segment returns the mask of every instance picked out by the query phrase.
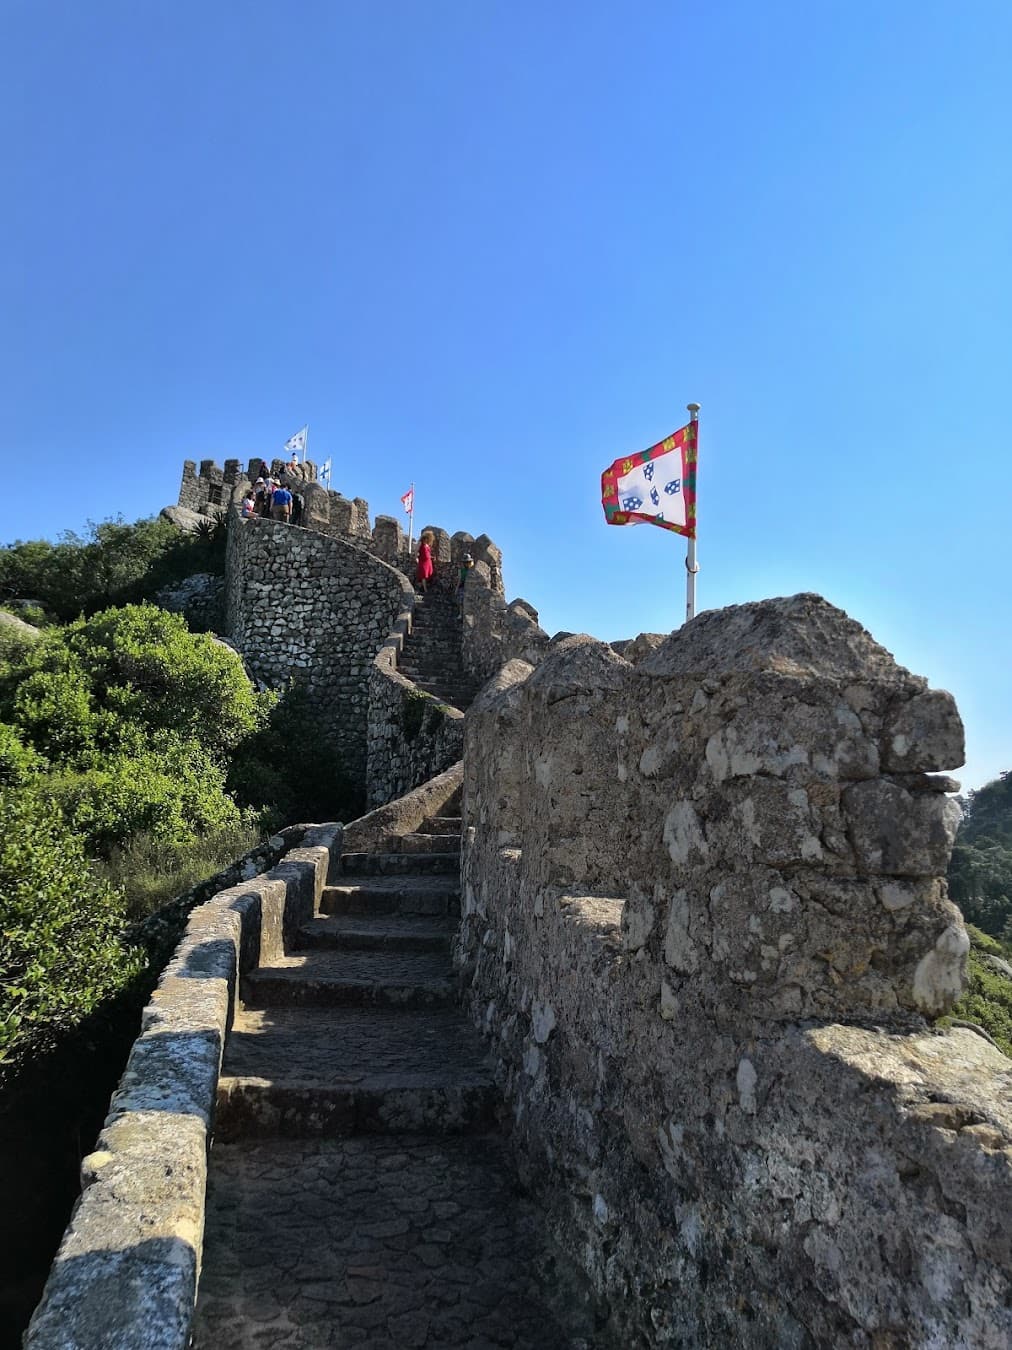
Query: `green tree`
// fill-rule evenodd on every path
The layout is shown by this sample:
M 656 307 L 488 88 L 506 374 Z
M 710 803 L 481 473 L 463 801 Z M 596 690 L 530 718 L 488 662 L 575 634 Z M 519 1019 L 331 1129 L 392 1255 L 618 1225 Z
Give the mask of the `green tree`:
M 954 847 L 949 870 L 949 892 L 968 921 L 993 937 L 999 937 L 1012 921 L 1012 775 L 1004 772 L 999 778 L 968 797 Z

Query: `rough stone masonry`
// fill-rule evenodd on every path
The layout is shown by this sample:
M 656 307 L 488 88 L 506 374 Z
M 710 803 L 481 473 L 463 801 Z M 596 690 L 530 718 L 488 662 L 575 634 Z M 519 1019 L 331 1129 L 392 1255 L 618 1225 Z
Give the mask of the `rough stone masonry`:
M 963 730 L 952 699 L 904 670 L 854 622 L 815 595 L 707 612 L 659 645 L 639 644 L 637 666 L 585 635 L 553 643 L 539 667 L 510 662 L 470 709 L 465 734 L 464 916 L 458 952 L 474 1018 L 488 1031 L 501 1082 L 513 1104 L 517 1161 L 552 1215 L 557 1235 L 588 1271 L 630 1346 L 869 1347 L 1007 1347 L 1012 1341 L 1012 1064 L 971 1030 L 932 1031 L 925 1020 L 949 1008 L 961 989 L 968 941 L 960 916 L 946 897 L 944 876 L 957 817 L 942 770 L 963 761 Z

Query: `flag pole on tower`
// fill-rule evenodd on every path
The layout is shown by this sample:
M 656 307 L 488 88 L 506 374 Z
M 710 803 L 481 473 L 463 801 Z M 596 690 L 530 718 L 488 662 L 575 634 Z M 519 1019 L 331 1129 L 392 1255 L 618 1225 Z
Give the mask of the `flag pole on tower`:
M 698 420 L 699 403 L 689 403 L 690 422 L 647 449 L 622 456 L 606 469 L 601 476 L 602 504 L 607 525 L 649 524 L 686 536 L 688 543 L 685 563 L 687 575 L 686 619 L 691 619 L 695 612 L 697 500 Z
M 696 534 L 694 529 L 687 539 L 687 550 L 685 562 L 686 572 L 686 621 L 690 620 L 695 616 L 696 596 L 696 578 L 699 568 L 696 558 Z M 690 414 L 691 423 L 696 426 L 695 449 L 698 455 L 698 424 L 700 404 L 696 403 L 688 403 L 687 408 Z
M 413 539 L 413 522 L 414 500 L 414 483 L 412 482 L 410 488 L 401 498 L 402 505 L 409 518 L 408 553 L 411 554 Z

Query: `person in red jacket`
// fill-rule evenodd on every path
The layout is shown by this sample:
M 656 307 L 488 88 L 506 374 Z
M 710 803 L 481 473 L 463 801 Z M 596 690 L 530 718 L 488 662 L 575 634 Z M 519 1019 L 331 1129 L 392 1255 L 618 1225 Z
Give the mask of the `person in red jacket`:
M 424 593 L 427 589 L 427 584 L 434 574 L 434 567 L 432 557 L 432 545 L 434 541 L 434 536 L 431 531 L 425 529 L 420 537 L 418 552 L 416 576 L 420 588 Z

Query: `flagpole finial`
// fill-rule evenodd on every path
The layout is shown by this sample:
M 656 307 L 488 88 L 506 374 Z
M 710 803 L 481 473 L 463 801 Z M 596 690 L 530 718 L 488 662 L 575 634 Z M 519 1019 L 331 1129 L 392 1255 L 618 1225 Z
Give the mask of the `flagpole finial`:
M 691 421 L 697 421 L 701 405 L 696 402 L 691 402 L 686 405 L 688 412 L 689 410 Z

